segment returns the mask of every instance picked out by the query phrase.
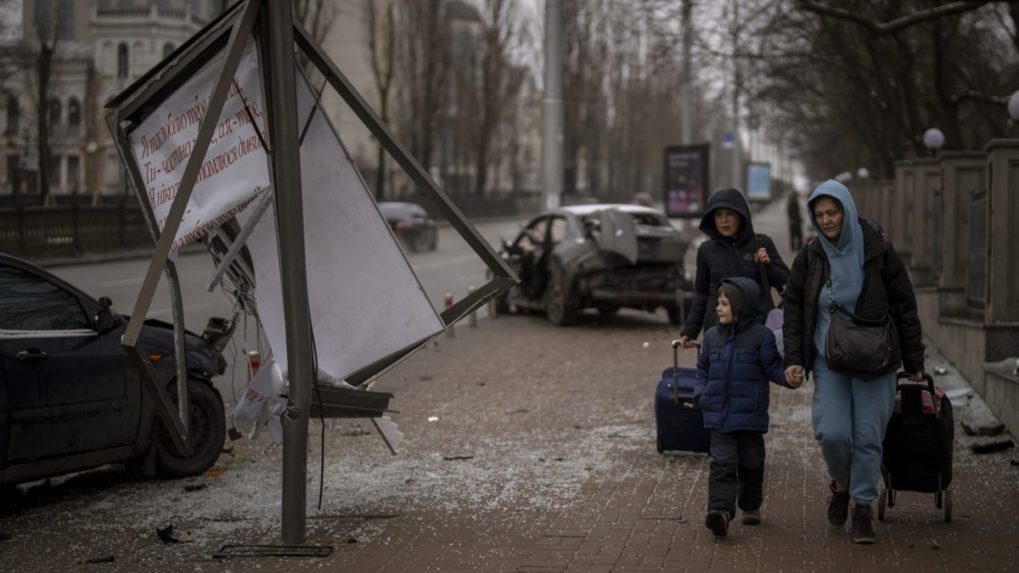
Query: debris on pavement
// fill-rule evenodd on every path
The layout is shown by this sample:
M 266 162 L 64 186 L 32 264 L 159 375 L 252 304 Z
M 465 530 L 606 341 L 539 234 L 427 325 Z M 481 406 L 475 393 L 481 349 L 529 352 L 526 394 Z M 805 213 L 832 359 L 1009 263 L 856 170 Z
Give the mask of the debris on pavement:
M 429 416 L 427 420 L 429 422 L 436 422 L 439 420 L 438 416 Z
M 88 564 L 111 563 L 115 561 L 115 555 L 102 555 L 100 556 L 93 557 L 80 562 L 81 563 Z
M 339 435 L 344 436 L 356 437 L 359 436 L 370 435 L 372 432 L 362 427 L 360 423 L 350 423 L 348 429 L 339 433 Z
M 968 421 L 962 421 L 961 425 L 965 433 L 971 436 L 997 436 L 1004 432 L 1005 428 L 1003 423 L 995 421 L 986 422 L 982 424 L 975 424 Z
M 184 492 L 193 492 L 202 490 L 207 488 L 209 484 L 201 483 L 195 484 L 189 484 L 184 486 Z
M 983 454 L 996 452 L 1008 449 L 1014 447 L 1014 442 L 1010 439 L 999 441 L 973 445 L 971 449 L 974 454 Z
M 471 455 L 454 455 L 450 456 L 443 456 L 443 460 L 447 461 L 468 460 L 475 458 Z
M 178 532 L 171 523 L 164 527 L 157 527 L 156 531 L 159 539 L 165 543 L 189 543 L 193 541 L 191 532 L 189 531 Z
M 936 375 L 942 375 L 947 374 L 948 371 L 946 367 L 940 366 L 935 366 L 933 370 Z
M 0 541 L 5 541 L 13 539 L 13 535 L 7 532 L 0 531 Z

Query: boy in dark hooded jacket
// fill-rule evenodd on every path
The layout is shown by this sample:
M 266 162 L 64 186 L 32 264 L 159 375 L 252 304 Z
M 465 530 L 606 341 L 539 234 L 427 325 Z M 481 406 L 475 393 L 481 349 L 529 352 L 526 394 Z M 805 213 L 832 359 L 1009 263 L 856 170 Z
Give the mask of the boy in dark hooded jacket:
M 737 504 L 743 512 L 743 524 L 756 526 L 761 521 L 759 509 L 762 504 L 765 450 L 763 435 L 768 429 L 769 381 L 791 388 L 799 387 L 800 383 L 787 381 L 772 331 L 757 322 L 757 302 L 761 291 L 754 280 L 738 277 L 722 280 L 718 288 L 716 312 L 719 324 L 706 331 L 698 359 L 694 394 L 703 412 L 704 426 L 711 434 L 708 512 L 704 523 L 717 537 L 727 536 L 729 522 L 734 518 Z

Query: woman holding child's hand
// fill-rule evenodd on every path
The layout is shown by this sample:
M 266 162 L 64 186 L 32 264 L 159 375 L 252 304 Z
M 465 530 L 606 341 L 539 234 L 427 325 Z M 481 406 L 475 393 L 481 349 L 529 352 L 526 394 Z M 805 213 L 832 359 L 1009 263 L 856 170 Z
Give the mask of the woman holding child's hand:
M 813 374 L 812 420 L 815 437 L 820 446 L 830 478 L 827 517 L 832 527 L 842 527 L 848 518 L 850 498 L 855 502 L 852 514 L 853 541 L 864 544 L 876 542 L 871 505 L 877 497 L 885 431 L 895 402 L 897 364 L 889 370 L 864 373 L 838 371 L 828 364 L 825 349 L 834 303 L 862 318 L 877 320 L 890 316 L 897 328 L 903 368 L 915 379 L 922 377 L 924 354 L 915 296 L 903 263 L 877 223 L 859 217 L 849 189 L 835 180 L 823 182 L 808 198 L 808 213 L 817 236 L 796 255 L 785 293 L 783 330 L 786 380 L 790 386 L 802 384 L 808 374 Z

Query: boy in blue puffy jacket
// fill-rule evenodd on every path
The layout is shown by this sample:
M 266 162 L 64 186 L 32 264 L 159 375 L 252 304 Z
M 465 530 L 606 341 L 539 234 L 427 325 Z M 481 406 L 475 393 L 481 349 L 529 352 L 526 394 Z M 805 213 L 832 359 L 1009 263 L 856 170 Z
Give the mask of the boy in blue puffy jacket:
M 755 281 L 738 277 L 722 280 L 719 285 L 716 311 L 720 322 L 705 333 L 698 359 L 695 397 L 703 412 L 704 425 L 711 435 L 708 513 L 704 524 L 719 538 L 727 535 L 729 522 L 734 518 L 737 505 L 743 512 L 742 523 L 756 526 L 761 520 L 759 508 L 762 504 L 765 450 L 763 435 L 768 429 L 769 381 L 788 387 L 794 387 L 787 382 L 782 361 L 777 349 L 774 335 L 769 328 L 756 322 L 756 304 L 760 290 Z

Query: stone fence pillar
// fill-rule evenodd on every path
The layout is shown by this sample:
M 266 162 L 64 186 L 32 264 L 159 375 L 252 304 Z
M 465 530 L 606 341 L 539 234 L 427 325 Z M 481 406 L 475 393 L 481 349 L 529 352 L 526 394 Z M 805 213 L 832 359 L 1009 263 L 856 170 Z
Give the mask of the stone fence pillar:
M 904 215 L 908 222 L 910 236 L 908 240 L 911 248 L 910 271 L 915 286 L 931 286 L 935 285 L 934 264 L 940 245 L 936 244 L 936 239 L 939 235 L 942 215 L 941 210 L 941 166 L 937 159 L 929 158 L 913 159 L 913 189 L 907 189 L 907 195 L 910 195 L 907 210 Z
M 915 184 L 916 174 L 913 166 L 914 160 L 901 160 L 894 163 L 895 176 L 895 185 L 893 194 L 889 201 L 889 211 L 886 223 L 886 231 L 891 238 L 893 244 L 903 260 L 908 266 L 911 262 L 912 217 L 909 216 L 912 210 L 911 202 L 912 198 L 912 190 Z
M 876 188 L 877 198 L 874 211 L 875 217 L 887 234 L 890 225 L 890 220 L 895 193 L 895 180 L 883 180 L 876 182 Z
M 942 184 L 941 203 L 942 222 L 940 233 L 940 264 L 937 265 L 938 285 L 943 292 L 957 292 L 961 295 L 965 289 L 969 257 L 969 215 L 971 203 L 975 194 L 986 189 L 986 153 L 979 151 L 948 151 L 940 155 Z M 949 305 L 955 307 L 964 306 L 961 300 Z
M 986 146 L 987 157 L 988 207 L 986 280 L 987 305 L 986 324 L 1005 323 L 1019 324 L 1019 139 L 993 139 Z M 1013 354 L 1019 349 L 1016 345 Z

